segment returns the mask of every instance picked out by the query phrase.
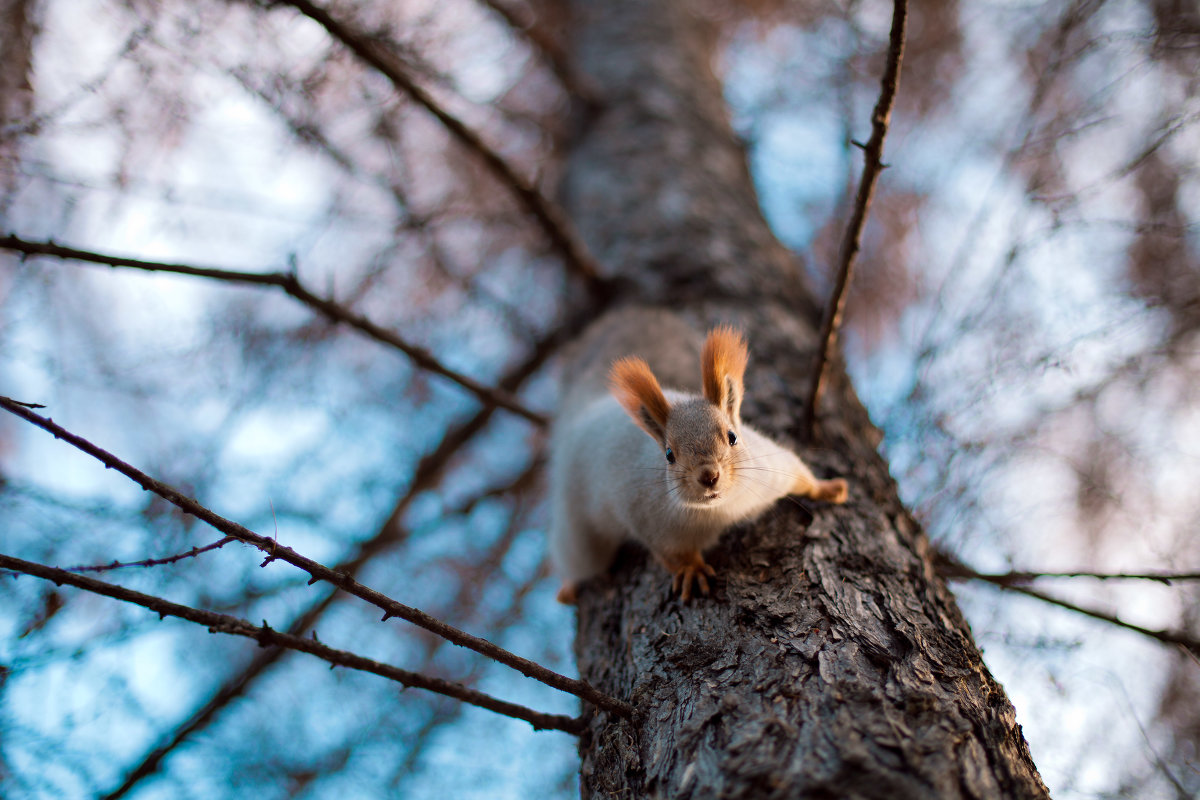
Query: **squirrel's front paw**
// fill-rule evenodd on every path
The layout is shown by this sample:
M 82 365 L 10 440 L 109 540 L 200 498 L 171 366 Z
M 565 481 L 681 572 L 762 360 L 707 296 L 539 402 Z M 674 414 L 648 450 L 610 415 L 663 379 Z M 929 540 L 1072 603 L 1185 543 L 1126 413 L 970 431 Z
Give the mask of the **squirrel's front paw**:
M 663 564 L 673 574 L 672 590 L 679 593 L 682 600 L 687 601 L 691 599 L 693 582 L 698 586 L 702 594 L 709 594 L 709 587 L 707 576 L 715 576 L 715 570 L 704 561 L 699 551 L 668 557 L 659 557 Z

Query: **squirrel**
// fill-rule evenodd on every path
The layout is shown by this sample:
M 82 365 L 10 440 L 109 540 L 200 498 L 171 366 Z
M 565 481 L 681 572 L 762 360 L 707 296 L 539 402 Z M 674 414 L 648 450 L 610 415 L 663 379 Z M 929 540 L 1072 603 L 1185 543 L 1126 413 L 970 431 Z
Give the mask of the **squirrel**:
M 563 582 L 556 599 L 574 605 L 581 582 L 607 570 L 623 540 L 639 541 L 673 577 L 672 590 L 690 601 L 693 583 L 706 595 L 714 572 L 702 556 L 731 525 L 754 517 L 789 493 L 840 504 L 849 496 L 845 479 L 819 480 L 797 455 L 740 420 L 748 348 L 742 333 L 727 325 L 711 329 L 701 348 L 699 335 L 684 319 L 665 311 L 632 309 L 610 314 L 586 332 L 567 359 L 562 402 L 552 428 L 550 448 L 551 546 L 553 560 Z M 661 386 L 694 386 L 696 361 L 700 361 L 700 394 Z

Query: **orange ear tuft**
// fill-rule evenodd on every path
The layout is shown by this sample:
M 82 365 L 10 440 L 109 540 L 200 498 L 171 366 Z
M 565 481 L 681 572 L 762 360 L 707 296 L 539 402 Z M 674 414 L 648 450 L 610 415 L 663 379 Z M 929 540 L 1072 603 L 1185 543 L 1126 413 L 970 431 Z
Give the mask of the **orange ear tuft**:
M 731 326 L 723 325 L 711 330 L 706 338 L 701 358 L 703 395 L 712 403 L 728 411 L 733 407 L 733 412 L 729 415 L 736 418 L 741 399 L 743 377 L 748 359 L 747 345 L 741 332 Z
M 670 412 L 670 406 L 656 378 L 646 362 L 638 357 L 625 357 L 616 361 L 610 372 L 609 383 L 612 393 L 637 424 L 656 440 L 663 441 L 667 422 Z

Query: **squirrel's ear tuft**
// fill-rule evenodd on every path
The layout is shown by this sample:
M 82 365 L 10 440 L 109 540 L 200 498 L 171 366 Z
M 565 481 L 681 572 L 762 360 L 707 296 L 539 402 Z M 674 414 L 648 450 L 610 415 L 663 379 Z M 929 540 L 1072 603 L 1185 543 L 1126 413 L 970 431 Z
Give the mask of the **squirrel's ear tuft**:
M 610 390 L 636 423 L 658 442 L 665 442 L 667 420 L 670 413 L 670 406 L 656 378 L 645 361 L 637 357 L 626 357 L 618 360 L 613 364 L 609 377 Z
M 701 357 L 702 387 L 705 398 L 722 409 L 736 425 L 740 425 L 740 407 L 743 395 L 743 378 L 748 359 L 747 345 L 741 332 L 728 325 L 723 325 L 711 330 L 706 339 Z

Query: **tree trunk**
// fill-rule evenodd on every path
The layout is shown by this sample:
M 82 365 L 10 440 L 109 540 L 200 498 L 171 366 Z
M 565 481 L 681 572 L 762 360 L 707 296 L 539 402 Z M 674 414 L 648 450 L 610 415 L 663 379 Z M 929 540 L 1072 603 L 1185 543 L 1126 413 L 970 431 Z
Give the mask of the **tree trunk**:
M 728 531 L 707 561 L 718 570 L 712 595 L 685 603 L 670 594 L 668 576 L 642 552 L 624 552 L 610 578 L 591 584 L 581 597 L 576 651 L 582 676 L 605 691 L 632 701 L 642 713 L 632 724 L 594 711 L 581 745 L 583 797 L 701 797 L 978 798 L 1047 796 L 1007 698 L 985 667 L 953 598 L 935 572 L 927 539 L 900 503 L 886 464 L 875 451 L 879 438 L 839 366 L 827 391 L 818 446 L 798 448 L 819 477 L 846 476 L 852 488 L 846 506 L 781 502 L 758 522 Z M 795 261 L 772 236 L 757 206 L 742 147 L 731 130 L 720 84 L 711 70 L 715 32 L 702 7 L 686 0 L 580 0 L 573 5 L 571 53 L 600 91 L 603 105 L 581 128 L 569 158 L 565 180 L 566 203 L 588 245 L 603 264 L 632 287 L 625 299 L 681 312 L 702 329 L 720 320 L 745 328 L 752 349 L 743 416 L 751 425 L 796 444 L 820 316 Z
M 21 136 L 2 130 L 7 127 L 27 122 L 33 110 L 33 93 L 31 85 L 34 51 L 34 41 L 37 28 L 32 0 L 0 0 L 0 31 L 3 35 L 3 46 L 0 50 L 0 132 L 0 174 L 0 211 L 5 210 L 5 197 L 15 184 L 15 176 L 21 172 L 16 167 Z

